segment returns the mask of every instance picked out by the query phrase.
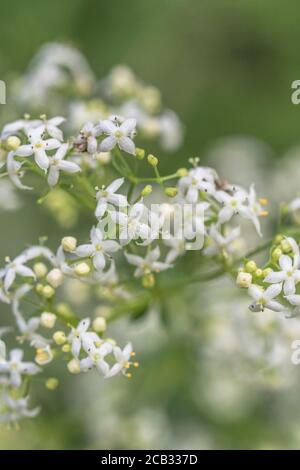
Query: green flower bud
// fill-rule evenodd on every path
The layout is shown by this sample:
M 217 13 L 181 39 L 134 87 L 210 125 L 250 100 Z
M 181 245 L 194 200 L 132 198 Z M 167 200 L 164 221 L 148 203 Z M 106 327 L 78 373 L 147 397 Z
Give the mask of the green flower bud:
M 257 269 L 257 265 L 256 265 L 255 261 L 251 260 L 249 261 L 245 264 L 245 268 L 246 272 L 250 273 L 254 273 Z
M 169 197 L 175 197 L 177 195 L 178 191 L 179 190 L 175 187 L 169 187 L 165 189 L 165 194 Z
M 140 196 L 145 197 L 151 194 L 153 189 L 152 185 L 147 185 L 142 189 L 141 194 L 142 195 Z
M 151 154 L 149 154 L 147 158 L 148 162 L 151 166 L 156 167 L 158 164 L 158 158 Z

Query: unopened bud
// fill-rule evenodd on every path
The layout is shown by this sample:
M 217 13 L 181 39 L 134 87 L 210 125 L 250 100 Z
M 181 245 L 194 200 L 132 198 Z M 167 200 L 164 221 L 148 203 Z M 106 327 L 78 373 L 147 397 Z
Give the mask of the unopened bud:
M 37 278 L 42 278 L 46 276 L 48 270 L 46 265 L 44 263 L 40 262 L 36 263 L 35 263 L 33 267 L 34 273 L 35 273 Z
M 44 297 L 48 299 L 54 296 L 55 292 L 55 291 L 52 286 L 48 285 L 47 285 L 43 287 L 42 292 L 41 292 Z
M 50 312 L 43 312 L 41 315 L 40 320 L 40 324 L 46 328 L 52 329 L 54 326 L 57 318 L 55 314 Z
M 145 150 L 141 148 L 136 148 L 135 153 L 136 158 L 139 160 L 143 160 L 145 156 Z
M 57 268 L 54 268 L 48 273 L 47 278 L 46 278 L 48 282 L 53 288 L 57 288 L 58 287 L 62 284 L 64 280 L 64 276 L 61 270 Z
M 158 158 L 151 154 L 149 154 L 147 158 L 148 162 L 151 166 L 156 167 L 158 164 Z
M 72 360 L 68 362 L 67 367 L 70 373 L 75 374 L 77 374 L 81 372 L 79 361 L 76 359 L 72 359 Z
M 172 197 L 171 198 L 176 196 L 178 192 L 178 189 L 175 187 L 169 187 L 165 189 L 165 193 L 168 197 Z
M 188 170 L 185 168 L 181 168 L 177 170 L 177 176 L 182 177 L 184 177 L 188 175 Z
M 255 273 L 254 273 L 257 278 L 259 278 L 263 277 L 263 270 L 259 268 L 259 269 L 256 270 Z
M 265 268 L 263 271 L 263 276 L 264 278 L 268 276 L 273 270 L 270 268 Z
M 284 239 L 283 239 L 280 244 L 280 247 L 284 254 L 285 252 L 286 254 L 291 252 L 292 251 L 292 247 L 288 240 Z
M 103 333 L 106 329 L 107 328 L 106 319 L 103 317 L 99 317 L 101 316 L 97 317 L 93 320 L 92 326 L 95 332 L 96 331 L 98 333 Z
M 251 285 L 252 281 L 252 276 L 250 273 L 246 272 L 239 272 L 237 276 L 236 281 L 237 286 L 244 288 L 248 288 Z
M 281 242 L 284 238 L 285 237 L 281 234 L 277 234 L 279 235 L 276 235 L 274 242 L 276 245 L 280 244 Z
M 277 262 L 282 254 L 282 250 L 279 248 L 275 248 L 271 255 L 272 261 Z
M 152 185 L 147 185 L 142 189 L 141 194 L 142 195 L 140 196 L 145 197 L 151 194 L 153 189 Z
M 77 265 L 76 265 L 75 269 L 75 273 L 80 276 L 85 276 L 89 274 L 91 270 L 90 266 L 87 263 L 83 262 L 82 262 Z
M 59 382 L 57 378 L 52 377 L 52 378 L 47 379 L 45 385 L 47 389 L 52 391 L 56 389 L 58 386 Z
M 250 260 L 252 261 L 248 261 L 245 265 L 245 268 L 246 272 L 251 273 L 255 272 L 257 270 L 257 266 L 255 262 L 256 261 Z
M 10 136 L 7 140 L 7 147 L 9 151 L 13 151 L 17 150 L 17 149 L 21 144 L 21 140 L 16 136 Z
M 64 344 L 62 347 L 62 351 L 65 353 L 69 353 L 71 351 L 71 347 L 70 344 Z
M 77 240 L 76 238 L 71 236 L 66 236 L 68 237 L 64 237 L 61 241 L 61 245 L 66 252 L 71 252 L 75 251 L 77 244 Z
M 53 335 L 53 339 L 56 344 L 59 345 L 63 345 L 67 340 L 65 333 L 62 331 L 56 331 Z

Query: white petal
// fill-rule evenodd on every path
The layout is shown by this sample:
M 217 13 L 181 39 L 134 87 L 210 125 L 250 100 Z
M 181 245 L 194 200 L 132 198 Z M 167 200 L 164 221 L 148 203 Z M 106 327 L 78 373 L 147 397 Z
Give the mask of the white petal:
M 77 256 L 82 257 L 87 257 L 91 256 L 94 252 L 94 246 L 91 244 L 84 244 L 82 245 L 81 245 L 76 248 L 76 252 Z
M 100 146 L 99 148 L 100 152 L 107 152 L 113 149 L 116 144 L 116 138 L 113 136 L 108 136 L 110 137 L 106 137 L 102 142 L 101 140 Z
M 114 123 L 110 120 L 101 120 L 99 126 L 101 132 L 107 134 L 111 134 L 117 131 L 118 129 Z
M 135 131 L 136 125 L 136 119 L 126 119 L 121 125 L 119 129 L 127 135 L 129 135 L 134 129 Z
M 20 156 L 26 157 L 32 155 L 34 152 L 33 146 L 31 145 L 22 145 L 15 151 L 15 155 Z
M 135 154 L 135 145 L 133 141 L 128 137 L 120 137 L 122 138 L 118 139 L 118 144 L 121 149 L 126 152 L 133 155 Z
M 265 290 L 264 294 L 264 298 L 265 297 L 268 299 L 272 299 L 280 294 L 280 293 L 282 289 L 282 284 L 275 284 L 270 286 Z
M 50 187 L 51 186 L 55 186 L 57 183 L 59 179 L 59 172 L 58 168 L 54 166 L 50 166 L 49 172 L 48 175 L 47 181 Z
M 96 269 L 101 271 L 102 270 L 104 269 L 106 262 L 105 263 L 105 258 L 103 254 L 104 253 L 98 252 L 100 253 L 96 253 L 93 258 L 93 263 Z
M 279 265 L 283 271 L 284 270 L 287 271 L 291 269 L 292 267 L 292 259 L 287 255 L 281 255 L 279 259 Z
M 49 165 L 49 159 L 47 156 L 45 151 L 41 149 L 41 150 L 36 151 L 34 157 L 37 164 L 41 169 L 46 170 L 48 169 Z

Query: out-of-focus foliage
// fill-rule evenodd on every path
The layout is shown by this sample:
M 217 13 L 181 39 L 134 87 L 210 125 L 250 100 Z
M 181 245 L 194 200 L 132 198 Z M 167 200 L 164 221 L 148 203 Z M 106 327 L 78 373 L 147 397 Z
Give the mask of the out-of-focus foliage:
M 1 3 L 0 32 L 0 78 L 7 81 L 9 103 L 11 82 L 27 65 L 28 61 L 42 43 L 55 40 L 66 40 L 81 48 L 99 77 L 116 63 L 127 63 L 144 79 L 160 88 L 168 106 L 176 110 L 186 126 L 185 152 L 171 157 L 161 156 L 162 167 L 171 171 L 188 157 L 198 155 L 206 162 L 221 169 L 223 174 L 232 180 L 244 177 L 246 185 L 255 179 L 260 191 L 273 198 L 291 200 L 298 190 L 297 151 L 283 159 L 274 160 L 298 143 L 300 110 L 290 102 L 290 83 L 299 77 L 297 44 L 300 38 L 297 16 L 298 2 L 293 0 L 286 4 L 277 0 L 227 1 L 191 0 L 115 1 L 77 0 L 42 2 L 28 0 L 27 2 L 5 1 Z M 293 339 L 300 339 L 299 319 L 278 318 L 278 314 L 252 314 L 247 311 L 247 299 L 238 297 L 228 281 L 191 287 L 180 298 L 173 293 L 163 312 L 153 311 L 149 317 L 119 325 L 114 334 L 133 337 L 137 352 L 142 348 L 141 367 L 130 382 L 100 382 L 96 375 L 88 380 L 71 376 L 49 397 L 41 383 L 38 392 L 42 397 L 44 406 L 41 416 L 26 424 L 26 432 L 0 429 L 0 448 L 9 448 L 296 448 L 300 443 L 299 370 L 290 363 L 290 346 Z M 1 212 L 0 255 L 14 254 L 46 232 L 53 247 L 62 236 L 52 218 L 22 193 L 22 204 L 17 212 Z M 79 230 L 86 231 L 84 215 L 80 215 Z M 233 135 L 255 136 L 252 140 L 229 137 Z

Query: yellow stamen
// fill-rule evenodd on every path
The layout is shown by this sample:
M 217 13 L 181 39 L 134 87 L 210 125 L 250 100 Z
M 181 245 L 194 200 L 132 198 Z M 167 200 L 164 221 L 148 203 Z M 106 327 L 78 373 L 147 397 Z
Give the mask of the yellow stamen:
M 136 369 L 137 368 L 139 367 L 139 363 L 138 362 L 134 362 L 133 365 Z
M 261 211 L 260 214 L 261 217 L 267 217 L 269 214 L 269 212 L 267 211 Z
M 268 199 L 266 198 L 260 198 L 259 201 L 260 204 L 264 206 L 268 205 Z

